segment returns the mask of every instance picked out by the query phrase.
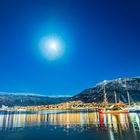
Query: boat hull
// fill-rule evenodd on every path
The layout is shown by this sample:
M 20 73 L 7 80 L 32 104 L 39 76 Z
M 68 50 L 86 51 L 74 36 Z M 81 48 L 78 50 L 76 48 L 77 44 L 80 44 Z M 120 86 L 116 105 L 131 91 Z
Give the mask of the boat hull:
M 110 110 L 98 109 L 98 112 L 101 113 L 107 114 L 111 114 L 124 113 L 128 113 L 130 111 L 126 110 Z

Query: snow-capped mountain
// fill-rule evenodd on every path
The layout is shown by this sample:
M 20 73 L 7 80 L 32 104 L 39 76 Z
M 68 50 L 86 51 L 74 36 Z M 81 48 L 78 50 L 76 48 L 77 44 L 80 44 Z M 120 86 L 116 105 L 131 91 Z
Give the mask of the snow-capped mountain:
M 69 99 L 72 100 L 80 100 L 86 102 L 103 102 L 104 96 L 104 89 L 107 94 L 108 103 L 109 102 L 114 102 L 115 100 L 114 93 L 116 92 L 117 97 L 117 101 L 127 102 L 128 101 L 127 92 L 128 90 L 130 97 L 131 101 L 133 102 L 140 101 L 140 77 L 135 77 L 137 78 L 120 78 L 113 80 L 105 80 L 97 84 L 93 87 L 88 89 L 86 89 L 79 94 Z

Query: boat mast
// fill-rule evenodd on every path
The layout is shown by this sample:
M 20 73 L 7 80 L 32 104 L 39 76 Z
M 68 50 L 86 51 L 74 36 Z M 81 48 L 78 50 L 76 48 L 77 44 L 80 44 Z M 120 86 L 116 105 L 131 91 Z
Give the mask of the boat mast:
M 125 79 L 126 91 L 128 99 L 128 103 L 130 107 L 130 97 L 127 86 L 126 80 Z
M 128 90 L 127 91 L 128 101 L 130 107 L 130 96 Z
M 108 102 L 107 101 L 107 96 L 105 86 L 106 85 L 106 81 L 104 81 L 104 92 L 103 90 L 104 98 L 104 102 L 106 108 Z
M 117 105 L 117 101 L 116 92 L 114 89 L 114 92 L 115 102 Z

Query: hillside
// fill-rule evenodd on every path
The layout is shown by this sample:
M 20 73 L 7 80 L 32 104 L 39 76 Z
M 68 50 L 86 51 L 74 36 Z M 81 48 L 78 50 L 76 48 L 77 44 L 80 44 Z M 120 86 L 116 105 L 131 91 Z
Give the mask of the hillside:
M 27 106 L 42 105 L 55 104 L 63 102 L 69 98 L 65 97 L 50 97 L 46 96 L 30 95 L 23 95 L 7 94 L 0 94 L 0 108 L 2 105 L 11 106 L 9 107 L 14 106 Z
M 107 94 L 108 103 L 109 102 L 115 102 L 114 93 L 115 90 L 117 97 L 117 101 L 127 102 L 128 100 L 126 99 L 128 99 L 126 90 L 128 90 L 129 94 L 130 94 L 130 98 L 132 102 L 140 101 L 140 78 L 138 77 L 136 78 L 121 78 L 113 80 L 106 80 L 97 84 L 93 87 L 92 88 L 86 89 L 79 94 L 69 99 L 71 101 L 75 101 L 80 100 L 84 102 L 103 102 L 103 98 L 104 94 L 103 95 L 104 87 Z

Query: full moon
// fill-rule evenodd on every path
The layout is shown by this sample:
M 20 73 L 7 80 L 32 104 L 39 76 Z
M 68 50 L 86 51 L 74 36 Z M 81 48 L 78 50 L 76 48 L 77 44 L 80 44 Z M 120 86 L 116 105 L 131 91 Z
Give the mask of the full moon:
M 49 60 L 55 60 L 59 58 L 63 55 L 64 51 L 64 47 L 61 40 L 59 38 L 53 37 L 44 37 L 41 41 L 40 47 L 41 51 L 45 58 L 47 58 Z

